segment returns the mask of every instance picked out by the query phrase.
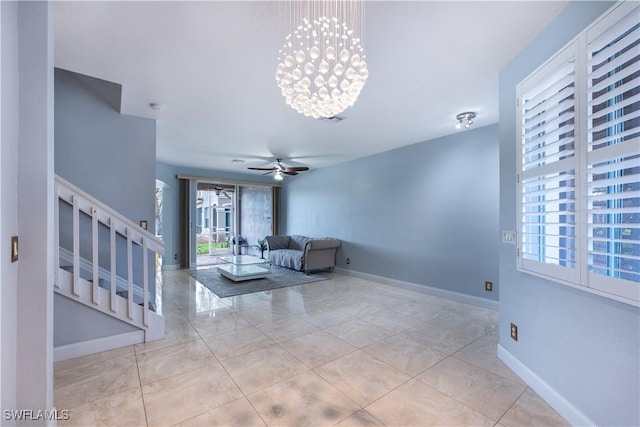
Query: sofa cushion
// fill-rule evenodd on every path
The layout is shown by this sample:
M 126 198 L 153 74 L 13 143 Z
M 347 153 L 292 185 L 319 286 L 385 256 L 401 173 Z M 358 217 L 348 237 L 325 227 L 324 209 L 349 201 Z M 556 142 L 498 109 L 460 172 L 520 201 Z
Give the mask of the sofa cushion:
M 304 251 L 306 245 L 310 238 L 303 236 L 296 235 L 292 235 L 290 240 L 289 242 L 288 249 L 298 250 L 300 251 Z
M 289 244 L 290 238 L 289 236 L 279 235 L 281 236 L 267 236 L 266 238 L 268 245 L 269 250 L 287 249 Z
M 269 251 L 269 257 L 270 261 L 275 265 L 297 270 L 301 271 L 303 267 L 302 264 L 302 260 L 304 252 L 299 250 L 287 249 L 277 249 L 279 250 Z

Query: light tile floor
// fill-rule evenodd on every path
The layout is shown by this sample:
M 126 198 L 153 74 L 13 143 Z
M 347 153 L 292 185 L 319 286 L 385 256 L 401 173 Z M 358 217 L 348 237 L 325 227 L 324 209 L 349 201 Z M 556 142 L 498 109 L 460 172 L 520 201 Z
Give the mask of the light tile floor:
M 58 409 L 69 409 L 70 417 L 60 425 L 239 426 L 395 426 L 460 425 L 537 426 L 566 425 L 565 421 L 496 357 L 498 315 L 496 311 L 335 273 L 326 281 L 224 299 L 218 298 L 183 271 L 164 272 L 161 308 L 166 317 L 166 339 L 55 363 L 55 402 Z

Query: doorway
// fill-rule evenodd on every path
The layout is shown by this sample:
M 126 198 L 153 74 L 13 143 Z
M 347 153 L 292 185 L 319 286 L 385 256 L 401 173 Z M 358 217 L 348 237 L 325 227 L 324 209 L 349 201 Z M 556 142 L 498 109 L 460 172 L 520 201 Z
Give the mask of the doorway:
M 236 211 L 237 189 L 236 185 L 203 182 L 198 182 L 196 194 L 196 220 L 195 224 L 196 232 L 196 265 L 199 266 L 219 263 L 218 256 L 232 254 L 231 242 L 235 234 L 236 226 L 235 215 Z

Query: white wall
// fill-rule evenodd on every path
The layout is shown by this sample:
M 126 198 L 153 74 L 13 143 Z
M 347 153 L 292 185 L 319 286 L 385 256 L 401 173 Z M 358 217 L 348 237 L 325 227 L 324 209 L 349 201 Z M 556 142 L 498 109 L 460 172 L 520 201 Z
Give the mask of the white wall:
M 17 378 L 16 398 L 18 408 L 45 410 L 53 408 L 53 216 L 53 174 L 53 24 L 52 5 L 46 2 L 19 2 L 18 6 L 19 94 L 18 185 L 18 204 L 20 247 L 20 259 L 18 263 L 18 295 Z
M 16 381 L 17 299 L 18 265 L 10 262 L 10 246 L 4 242 L 10 242 L 10 236 L 18 234 L 17 185 L 18 110 L 14 107 L 18 105 L 18 55 L 17 4 L 13 2 L 0 2 L 0 40 L 1 44 L 0 91 L 1 96 L 0 111 L 0 132 L 1 136 L 0 153 L 0 224 L 0 269 L 0 333 L 1 337 L 0 346 L 1 381 L 0 402 L 2 409 L 16 408 Z
M 1 36 L 1 116 L 0 180 L 1 201 L 0 214 L 1 318 L 1 350 L 2 384 L 1 403 L 2 409 L 25 409 L 48 410 L 53 409 L 52 326 L 53 272 L 52 266 L 53 184 L 53 75 L 52 16 L 49 4 L 44 2 L 0 2 Z M 10 264 L 10 238 L 13 234 L 20 237 L 20 260 Z M 2 425 L 11 425 L 16 423 L 3 417 Z

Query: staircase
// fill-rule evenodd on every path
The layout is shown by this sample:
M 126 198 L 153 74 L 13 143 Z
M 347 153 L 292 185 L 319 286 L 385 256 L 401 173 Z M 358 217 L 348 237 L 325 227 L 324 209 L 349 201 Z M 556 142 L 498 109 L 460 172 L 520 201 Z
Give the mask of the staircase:
M 164 244 L 158 238 L 99 201 L 57 175 L 54 182 L 56 199 L 54 216 L 55 266 L 54 291 L 59 294 L 134 326 L 144 332 L 144 342 L 164 338 L 164 318 L 155 312 L 149 300 L 149 261 L 164 254 Z M 70 207 L 71 219 L 68 223 L 61 221 L 61 207 Z M 70 247 L 64 248 L 61 242 L 66 242 Z

